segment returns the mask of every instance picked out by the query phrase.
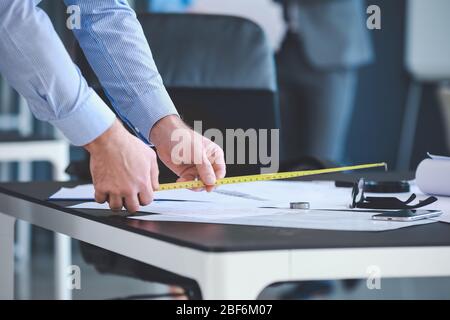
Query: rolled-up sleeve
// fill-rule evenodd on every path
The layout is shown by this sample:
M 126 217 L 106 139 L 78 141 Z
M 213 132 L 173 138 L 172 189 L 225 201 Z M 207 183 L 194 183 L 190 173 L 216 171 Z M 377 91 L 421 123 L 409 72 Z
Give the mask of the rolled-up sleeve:
M 60 130 L 75 145 L 85 145 L 92 141 L 103 133 L 111 126 L 115 119 L 115 115 L 99 97 L 88 85 L 78 69 L 73 63 L 53 27 L 47 15 L 40 8 L 36 7 L 36 0 L 11 0 L 9 1 L 0 1 L 0 72 L 6 79 L 26 100 L 33 113 L 38 119 L 50 122 Z
M 122 0 L 65 0 L 66 5 L 75 5 L 79 7 L 81 15 L 81 28 L 73 30 L 91 66 L 98 77 L 113 106 L 122 119 L 137 132 L 147 139 L 154 124 L 162 118 L 169 115 L 178 114 L 176 109 L 164 86 L 160 75 L 153 59 L 151 51 L 135 13 L 126 1 Z

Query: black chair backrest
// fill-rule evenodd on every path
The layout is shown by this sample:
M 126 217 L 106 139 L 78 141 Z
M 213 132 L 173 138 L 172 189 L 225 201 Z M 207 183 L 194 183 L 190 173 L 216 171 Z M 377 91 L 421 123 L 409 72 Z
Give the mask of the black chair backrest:
M 138 16 L 153 53 L 154 58 L 165 85 L 181 116 L 188 124 L 193 125 L 195 121 L 202 121 L 202 129 L 216 128 L 225 133 L 225 129 L 272 129 L 279 128 L 279 112 L 277 100 L 276 71 L 272 51 L 261 28 L 249 20 L 228 16 L 188 14 L 143 14 Z M 79 48 L 75 59 L 91 86 L 100 92 L 101 88 L 94 74 L 87 64 Z M 261 166 L 259 163 L 251 165 L 227 165 L 228 175 L 258 173 Z

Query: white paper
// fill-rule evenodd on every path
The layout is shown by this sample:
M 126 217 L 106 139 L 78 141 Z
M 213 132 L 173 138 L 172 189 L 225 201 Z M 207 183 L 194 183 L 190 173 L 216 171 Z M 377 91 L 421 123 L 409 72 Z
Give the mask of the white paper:
M 332 230 L 363 231 L 379 231 L 390 230 L 423 224 L 437 222 L 434 220 L 423 220 L 415 222 L 401 222 L 379 221 L 372 220 L 371 218 L 374 213 L 368 212 L 354 212 L 348 211 L 344 212 L 319 210 L 295 210 L 289 209 L 245 208 L 234 206 L 222 206 L 205 203 L 197 203 L 187 206 L 178 205 L 171 202 L 158 202 L 142 208 L 139 212 L 160 213 L 143 216 L 132 216 L 129 218 L 146 221 L 162 221 L 185 222 L 209 223 L 274 227 L 315 229 Z M 108 209 L 108 204 L 84 203 L 70 207 L 81 209 Z
M 184 202 L 154 202 L 147 206 L 142 206 L 139 211 L 140 212 L 160 214 L 175 217 L 182 217 L 207 220 L 218 219 L 228 219 L 244 217 L 251 217 L 275 213 L 281 209 L 273 209 L 259 208 L 252 205 L 237 205 L 230 204 L 228 205 L 196 202 L 182 203 Z M 69 208 L 82 209 L 98 209 L 109 210 L 108 203 L 100 204 L 93 202 L 88 202 L 72 206 Z
M 317 182 L 279 181 L 267 181 L 265 182 L 255 182 L 220 186 L 216 191 L 211 193 L 201 192 L 195 192 L 183 189 L 182 190 L 160 191 L 155 193 L 155 199 L 165 199 L 195 201 L 217 203 L 222 203 L 240 205 L 246 204 L 260 206 L 265 206 L 269 204 L 277 204 L 277 206 L 288 208 L 290 202 L 309 202 L 312 209 L 347 209 L 351 199 L 351 188 L 336 188 L 333 182 Z M 51 199 L 94 199 L 94 189 L 92 184 L 82 185 L 73 188 L 62 188 L 49 198 Z M 442 210 L 450 213 L 450 197 L 444 197 L 440 196 L 438 201 L 424 208 L 429 209 Z M 366 193 L 367 196 L 386 196 L 397 197 L 402 200 L 406 200 L 410 195 L 410 193 L 387 194 L 373 193 Z M 414 201 L 422 200 L 428 197 L 420 191 L 417 185 L 412 180 L 411 185 L 411 192 L 415 192 L 418 198 Z
M 208 193 L 183 190 L 160 191 L 155 194 L 156 199 L 188 200 L 190 202 L 162 201 L 155 201 L 151 205 L 141 208 L 140 212 L 156 213 L 160 215 L 141 216 L 136 219 L 159 221 L 176 221 L 224 223 L 225 220 L 234 219 L 228 223 L 250 225 L 268 225 L 284 227 L 292 227 L 320 229 L 347 230 L 364 230 L 373 231 L 388 230 L 436 221 L 450 222 L 450 197 L 438 197 L 438 201 L 424 208 L 431 210 L 442 210 L 444 214 L 432 220 L 423 220 L 413 223 L 374 221 L 370 219 L 374 213 L 353 212 L 353 213 L 329 211 L 325 214 L 310 209 L 309 214 L 303 214 L 301 218 L 283 217 L 276 221 L 271 218 L 260 218 L 260 216 L 271 217 L 280 213 L 285 214 L 292 214 L 293 210 L 289 209 L 289 202 L 308 201 L 312 209 L 330 209 L 347 210 L 351 199 L 351 188 L 336 188 L 333 182 L 266 181 L 221 186 L 216 192 Z M 78 188 L 62 190 L 54 196 L 66 198 L 88 198 L 93 189 L 92 185 L 85 185 Z M 74 206 L 74 208 L 95 209 L 108 209 L 108 204 L 99 204 L 91 202 Z M 367 196 L 386 196 L 397 197 L 405 201 L 411 193 L 387 194 L 372 194 L 368 193 Z M 411 181 L 411 192 L 417 193 L 417 201 L 425 199 L 427 195 L 422 194 L 415 184 Z M 261 207 L 275 207 L 278 209 L 261 209 Z M 257 221 L 253 223 L 254 217 L 258 217 Z
M 289 208 L 290 202 L 310 202 L 310 209 L 318 209 L 333 208 L 346 209 L 350 203 L 351 199 L 351 189 L 347 188 L 335 188 L 334 182 L 322 181 L 305 182 L 293 181 L 266 181 L 262 182 L 256 182 L 228 185 L 221 186 L 219 190 L 234 190 L 279 203 L 282 207 Z
M 269 215 L 247 216 L 237 218 L 225 219 L 208 219 L 196 218 L 185 216 L 157 215 L 152 215 L 129 218 L 146 221 L 162 221 L 185 222 L 226 224 L 237 225 L 291 228 L 351 231 L 382 231 L 391 230 L 436 222 L 432 220 L 421 220 L 414 222 L 406 222 L 376 221 L 371 219 L 373 213 L 353 212 L 337 212 L 318 210 L 298 210 L 284 209 L 282 210 L 270 209 L 275 211 Z
M 81 185 L 71 188 L 62 188 L 56 192 L 56 193 L 49 197 L 49 199 L 53 200 L 62 199 L 94 199 L 95 192 L 94 190 L 94 186 L 91 184 L 84 184 L 86 185 Z
M 450 223 L 450 213 L 444 212 L 442 215 L 436 218 L 432 218 L 434 219 L 441 222 Z

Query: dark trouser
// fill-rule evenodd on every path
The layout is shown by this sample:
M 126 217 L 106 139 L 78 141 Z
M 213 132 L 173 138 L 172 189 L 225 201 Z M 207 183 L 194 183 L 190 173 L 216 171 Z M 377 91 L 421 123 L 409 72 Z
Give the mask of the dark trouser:
M 309 156 L 337 162 L 343 161 L 348 130 L 353 110 L 357 81 L 357 74 L 355 70 L 347 68 L 321 69 L 311 65 L 305 54 L 302 43 L 297 35 L 288 33 L 276 57 L 279 82 L 281 117 L 281 136 L 283 148 L 282 158 L 286 161 L 292 162 L 304 156 Z
M 306 156 L 333 161 L 338 163 L 344 161 L 344 156 L 349 126 L 354 108 L 354 101 L 357 84 L 357 73 L 355 68 L 348 68 L 322 69 L 316 66 L 312 66 L 304 51 L 303 45 L 297 35 L 288 32 L 276 57 L 280 97 L 281 121 L 281 136 L 283 148 L 282 159 L 286 162 L 293 163 L 297 160 Z M 282 299 L 304 299 L 319 294 L 326 294 L 332 291 L 334 286 L 332 281 L 308 281 L 292 284 L 292 289 L 283 295 Z M 353 286 L 351 281 L 347 281 L 349 286 Z
M 183 288 L 189 299 L 201 299 L 201 294 L 199 286 L 194 280 L 180 276 L 176 274 L 160 269 L 144 263 L 89 244 L 88 243 L 80 242 L 80 248 L 83 257 L 86 262 L 94 266 L 98 272 L 105 274 L 111 274 L 129 277 L 145 281 L 177 286 Z

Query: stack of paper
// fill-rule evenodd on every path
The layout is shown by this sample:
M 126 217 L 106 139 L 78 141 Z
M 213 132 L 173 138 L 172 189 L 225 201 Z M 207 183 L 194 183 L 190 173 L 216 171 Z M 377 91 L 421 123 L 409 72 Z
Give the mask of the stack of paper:
M 330 230 L 374 231 L 390 230 L 438 221 L 445 221 L 450 222 L 450 214 L 447 213 L 436 219 L 422 220 L 414 222 L 399 222 L 375 221 L 371 219 L 373 212 L 356 212 L 348 209 L 351 191 L 347 188 L 336 188 L 333 182 L 304 182 L 282 181 L 265 181 L 221 186 L 215 191 L 210 193 L 185 190 L 160 191 L 155 193 L 155 201 L 150 205 L 141 208 L 141 212 L 149 213 L 149 215 L 133 216 L 129 218 L 150 221 L 169 221 L 244 225 L 277 227 L 323 229 Z M 83 185 L 72 189 L 66 188 L 57 192 L 51 199 L 93 199 L 94 190 L 92 185 Z M 450 213 L 450 198 L 443 197 L 425 209 L 435 209 Z M 74 206 L 79 209 L 108 209 L 108 204 L 98 204 L 91 201 Z M 289 202 L 310 202 L 311 210 L 295 210 L 289 209 Z M 419 199 L 426 198 L 413 184 L 413 192 L 417 193 Z M 391 194 L 388 196 L 396 196 L 405 200 L 409 194 Z M 329 211 L 331 210 L 349 210 L 347 211 Z

